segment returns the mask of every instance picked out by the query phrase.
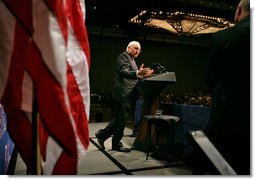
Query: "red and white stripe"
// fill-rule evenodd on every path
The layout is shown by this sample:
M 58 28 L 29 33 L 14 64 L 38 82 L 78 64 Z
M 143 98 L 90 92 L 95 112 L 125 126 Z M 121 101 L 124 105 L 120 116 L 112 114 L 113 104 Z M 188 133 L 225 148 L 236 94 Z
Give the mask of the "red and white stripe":
M 20 102 L 26 101 L 30 102 L 26 109 L 22 109 L 19 103 L 16 110 L 21 113 L 25 110 L 32 109 L 31 99 L 31 95 L 34 90 L 41 121 L 41 139 L 42 159 L 45 161 L 43 165 L 43 172 L 46 174 L 77 174 L 78 156 L 82 157 L 85 153 L 89 143 L 88 128 L 89 106 L 90 101 L 89 96 L 89 59 L 90 59 L 86 28 L 84 22 L 78 21 L 83 25 L 79 31 L 75 30 L 76 23 L 72 25 L 70 21 L 75 13 L 83 11 L 79 1 L 71 1 L 67 0 L 65 5 L 62 0 L 49 1 L 35 0 L 27 0 L 21 3 L 15 0 L 1 2 L 1 11 L 5 9 L 4 16 L 7 12 L 11 17 L 7 19 L 12 21 L 12 27 L 5 26 L 5 29 L 17 29 L 19 26 L 19 30 L 12 31 L 8 36 L 16 38 L 8 41 L 14 43 L 6 48 L 9 50 L 1 53 L 9 52 L 6 56 L 3 64 L 7 68 L 0 74 L 4 73 L 3 83 L 5 87 L 0 89 L 3 104 L 8 107 L 7 113 L 13 113 L 16 101 L 16 97 L 10 101 L 11 92 L 19 93 L 28 92 L 30 99 L 26 98 L 19 98 Z M 15 120 L 10 118 L 10 134 L 27 166 L 31 167 L 31 152 L 30 148 L 31 140 L 28 140 L 28 144 L 19 143 L 24 137 L 21 132 L 18 136 L 17 128 L 14 124 L 21 119 L 18 115 Z M 13 73 L 12 69 L 19 68 L 15 66 L 21 66 L 20 70 L 24 77 L 32 77 L 33 85 L 31 80 L 24 88 L 23 82 L 29 82 L 28 78 L 24 81 L 15 82 L 10 78 Z M 30 139 L 31 123 L 27 116 L 22 116 L 25 120 L 19 123 L 25 123 L 27 129 L 26 138 Z M 79 4 L 70 14 L 70 5 L 74 6 L 74 2 Z M 14 90 L 8 83 L 21 87 Z M 24 51 L 20 51 L 21 41 L 25 46 Z M 79 13 L 80 19 L 84 20 L 82 13 Z M 23 58 L 16 60 L 21 53 Z M 2 41 L 3 46 L 7 43 Z M 68 11 L 68 18 L 65 17 Z M 87 40 L 82 43 L 81 40 Z
M 90 95 L 89 76 L 90 56 L 90 52 L 88 42 L 86 27 L 85 28 L 84 12 L 85 8 L 83 2 L 85 1 L 75 0 L 66 0 L 66 4 L 68 23 L 68 48 L 67 52 L 68 72 L 68 88 L 68 92 L 70 99 L 72 113 L 74 118 L 77 129 L 78 140 L 77 141 L 79 146 L 80 157 L 85 153 L 83 146 L 87 149 L 89 142 L 89 137 L 88 130 L 86 132 L 85 129 L 88 129 L 88 124 L 90 107 Z M 76 97 L 76 99 L 73 98 Z

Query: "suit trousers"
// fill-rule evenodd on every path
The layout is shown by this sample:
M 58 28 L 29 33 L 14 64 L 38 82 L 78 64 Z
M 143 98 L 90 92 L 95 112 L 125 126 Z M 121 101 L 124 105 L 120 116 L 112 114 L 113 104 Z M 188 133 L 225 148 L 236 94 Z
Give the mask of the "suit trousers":
M 110 122 L 102 131 L 104 138 L 105 139 L 110 138 L 108 137 L 113 136 L 112 139 L 112 146 L 114 147 L 118 146 L 124 134 L 124 130 L 130 113 L 132 104 L 131 102 L 127 102 L 115 100 L 113 100 L 112 105 L 113 112 L 113 116 Z

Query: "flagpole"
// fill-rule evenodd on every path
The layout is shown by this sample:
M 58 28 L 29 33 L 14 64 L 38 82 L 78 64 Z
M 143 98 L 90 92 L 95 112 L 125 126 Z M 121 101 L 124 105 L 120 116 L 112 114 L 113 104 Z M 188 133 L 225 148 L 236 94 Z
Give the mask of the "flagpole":
M 32 119 L 32 165 L 31 174 L 34 175 L 41 175 L 40 157 L 40 153 L 39 136 L 39 125 L 38 110 L 37 103 L 35 99 L 35 97 L 33 101 Z

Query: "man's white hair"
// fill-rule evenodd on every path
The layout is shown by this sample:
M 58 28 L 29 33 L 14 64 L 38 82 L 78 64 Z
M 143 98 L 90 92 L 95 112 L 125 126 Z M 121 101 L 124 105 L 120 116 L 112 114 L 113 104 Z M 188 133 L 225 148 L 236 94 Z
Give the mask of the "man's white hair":
M 128 48 L 131 46 L 136 45 L 140 47 L 138 48 L 141 48 L 140 43 L 137 41 L 131 41 L 127 46 L 126 50 L 128 51 Z
M 240 1 L 238 6 L 243 8 L 245 11 L 249 13 L 250 11 L 250 0 L 242 0 Z

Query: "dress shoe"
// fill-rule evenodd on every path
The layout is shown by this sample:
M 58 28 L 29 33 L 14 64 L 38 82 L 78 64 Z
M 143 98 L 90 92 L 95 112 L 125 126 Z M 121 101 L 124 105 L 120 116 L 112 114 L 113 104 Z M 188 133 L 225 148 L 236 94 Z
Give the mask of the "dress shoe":
M 113 146 L 112 149 L 113 150 L 121 152 L 129 152 L 132 150 L 129 148 L 127 148 L 122 145 L 118 146 Z
M 97 141 L 99 145 L 102 149 L 105 149 L 104 142 L 105 140 L 101 137 L 99 132 L 98 131 L 95 135 L 97 139 Z

